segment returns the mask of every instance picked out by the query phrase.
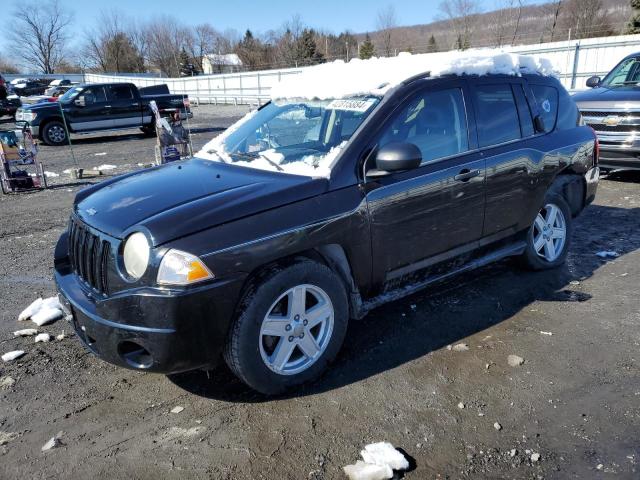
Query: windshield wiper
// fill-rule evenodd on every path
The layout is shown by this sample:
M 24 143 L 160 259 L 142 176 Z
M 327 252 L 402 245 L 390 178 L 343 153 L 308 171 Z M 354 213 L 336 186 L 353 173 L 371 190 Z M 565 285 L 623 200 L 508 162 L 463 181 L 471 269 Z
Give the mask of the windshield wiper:
M 206 151 L 209 154 L 213 154 L 217 156 L 221 162 L 226 164 L 228 163 L 219 152 L 218 150 L 214 149 L 210 149 Z
M 285 171 L 279 165 L 270 159 L 266 156 L 260 153 L 254 154 L 235 152 L 229 156 L 238 157 L 242 160 L 246 160 L 251 161 L 256 159 L 259 157 L 264 159 L 279 171 Z

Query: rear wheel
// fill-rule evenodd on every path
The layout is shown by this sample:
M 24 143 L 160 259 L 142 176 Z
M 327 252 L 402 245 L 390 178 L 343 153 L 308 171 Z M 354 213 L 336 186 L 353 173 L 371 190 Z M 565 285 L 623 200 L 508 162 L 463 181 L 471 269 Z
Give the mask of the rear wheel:
M 68 142 L 66 129 L 63 123 L 59 121 L 50 121 L 43 127 L 41 135 L 43 141 L 47 144 L 51 146 L 60 146 L 65 144 Z
M 346 331 L 348 319 L 348 308 L 346 294 L 339 277 L 326 266 L 305 260 L 284 269 L 275 271 L 264 278 L 243 300 L 237 317 L 232 326 L 225 352 L 225 359 L 232 371 L 245 383 L 259 392 L 270 395 L 280 393 L 291 387 L 310 381 L 320 376 L 327 366 L 336 356 L 342 344 Z
M 565 262 L 570 243 L 572 214 L 568 205 L 562 196 L 554 193 L 548 193 L 545 197 L 544 204 L 537 215 L 527 234 L 527 246 L 522 258 L 526 267 L 535 270 L 540 270 L 554 268 Z

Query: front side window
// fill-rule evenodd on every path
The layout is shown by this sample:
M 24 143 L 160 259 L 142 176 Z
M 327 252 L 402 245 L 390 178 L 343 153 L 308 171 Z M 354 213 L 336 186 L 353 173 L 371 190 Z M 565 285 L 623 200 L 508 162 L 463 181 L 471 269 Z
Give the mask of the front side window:
M 475 89 L 475 95 L 477 106 L 477 128 L 480 147 L 485 147 L 519 139 L 521 135 L 519 119 L 515 101 L 510 83 L 490 85 L 477 85 Z
M 198 154 L 199 157 L 234 165 L 299 175 L 328 177 L 337 155 L 356 130 L 381 100 L 377 97 L 370 96 L 343 99 L 294 101 L 284 100 L 269 103 L 259 110 L 251 113 L 204 146 Z
M 457 88 L 443 90 L 422 92 L 407 103 L 383 131 L 378 143 L 379 147 L 395 142 L 405 142 L 412 143 L 418 147 L 422 154 L 423 165 L 439 159 L 462 153 L 469 150 L 467 122 L 462 91 Z

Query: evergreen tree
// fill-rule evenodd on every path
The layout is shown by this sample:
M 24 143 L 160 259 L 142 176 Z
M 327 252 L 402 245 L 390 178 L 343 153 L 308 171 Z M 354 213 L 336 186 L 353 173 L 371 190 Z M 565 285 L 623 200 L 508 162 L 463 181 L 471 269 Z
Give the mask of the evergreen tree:
M 315 33 L 313 29 L 304 29 L 300 37 L 297 42 L 296 48 L 297 52 L 296 57 L 303 64 L 315 64 L 324 62 L 324 57 L 317 47 L 315 37 Z
M 197 74 L 196 69 L 188 54 L 184 48 L 180 52 L 179 58 L 180 62 L 179 61 L 179 66 L 180 76 L 192 76 Z
M 360 49 L 359 58 L 364 60 L 365 59 L 369 59 L 375 55 L 375 48 L 368 33 L 366 33 L 365 41 L 361 44 Z
M 464 36 L 459 34 L 456 40 L 455 48 L 458 50 L 465 50 L 471 47 L 470 42 L 470 41 L 468 37 L 466 36 L 462 37 Z
M 429 39 L 428 41 L 427 52 L 430 53 L 438 52 L 439 50 L 436 40 L 433 34 L 432 34 Z
M 640 0 L 631 0 L 630 3 L 633 11 L 632 16 L 628 23 L 626 33 L 631 34 L 636 34 L 640 33 Z

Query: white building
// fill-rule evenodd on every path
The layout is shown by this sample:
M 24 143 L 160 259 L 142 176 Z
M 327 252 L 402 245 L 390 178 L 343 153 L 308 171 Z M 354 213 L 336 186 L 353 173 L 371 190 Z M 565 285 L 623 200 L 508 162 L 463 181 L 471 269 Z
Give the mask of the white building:
M 237 54 L 210 54 L 203 57 L 203 74 L 229 73 L 241 71 L 242 62 Z

